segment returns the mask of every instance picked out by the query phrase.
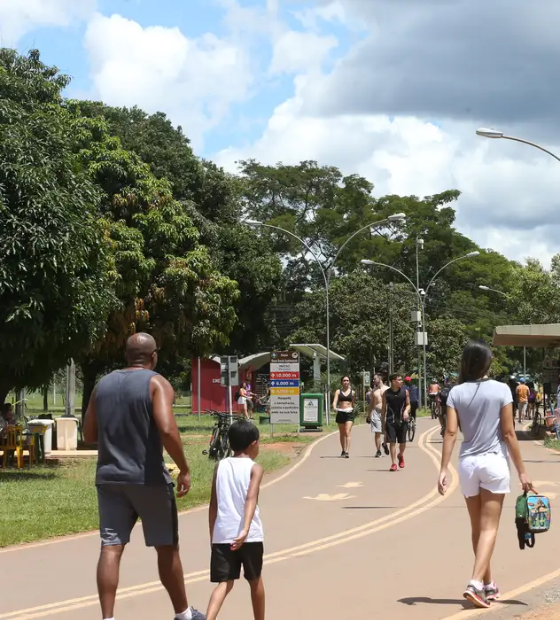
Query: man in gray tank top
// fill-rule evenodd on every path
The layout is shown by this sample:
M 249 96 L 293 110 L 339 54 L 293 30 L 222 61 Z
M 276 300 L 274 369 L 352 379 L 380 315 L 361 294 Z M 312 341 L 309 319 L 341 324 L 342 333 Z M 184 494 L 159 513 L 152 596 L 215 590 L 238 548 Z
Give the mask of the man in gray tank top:
M 103 618 L 114 620 L 114 608 L 122 554 L 137 520 L 141 518 L 146 545 L 156 548 L 160 578 L 171 599 L 177 620 L 202 620 L 205 616 L 188 605 L 178 544 L 178 517 L 173 484 L 163 458 L 163 446 L 179 468 L 177 496 L 182 497 L 190 490 L 190 471 L 183 452 L 183 446 L 173 413 L 174 390 L 168 381 L 154 371 L 157 364 L 157 346 L 153 336 L 139 332 L 128 339 L 126 347 L 127 368 L 115 371 L 103 377 L 95 387 L 88 406 L 84 427 L 85 442 L 98 444 L 98 458 L 96 478 L 102 547 L 97 570 L 97 582 Z

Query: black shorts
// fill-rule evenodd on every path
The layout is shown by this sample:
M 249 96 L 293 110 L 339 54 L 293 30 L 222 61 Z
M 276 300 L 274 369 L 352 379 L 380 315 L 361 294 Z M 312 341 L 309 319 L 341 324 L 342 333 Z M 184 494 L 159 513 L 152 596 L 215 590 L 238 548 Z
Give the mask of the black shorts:
M 354 409 L 351 409 L 342 411 L 337 410 L 336 419 L 336 424 L 344 424 L 348 422 L 354 422 L 355 418 L 355 414 Z
M 390 443 L 394 443 L 405 444 L 407 440 L 407 430 L 408 426 L 407 422 L 402 421 L 398 422 L 386 422 L 386 440 Z
M 233 551 L 230 544 L 213 544 L 212 549 L 210 567 L 210 579 L 212 583 L 220 583 L 228 581 L 239 580 L 242 566 L 244 571 L 244 576 L 247 581 L 253 581 L 261 577 L 263 564 L 264 546 L 262 542 L 250 542 L 243 544 L 238 550 Z

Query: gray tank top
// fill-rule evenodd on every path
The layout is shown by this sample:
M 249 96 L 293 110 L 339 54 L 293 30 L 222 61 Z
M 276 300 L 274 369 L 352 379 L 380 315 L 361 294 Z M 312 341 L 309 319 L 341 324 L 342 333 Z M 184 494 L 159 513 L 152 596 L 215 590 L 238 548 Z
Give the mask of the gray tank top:
M 153 417 L 153 409 L 150 394 L 150 379 L 158 373 L 142 369 L 140 370 L 117 370 L 103 377 L 96 386 L 96 408 L 98 432 L 98 456 L 96 484 L 164 485 L 171 483 L 171 478 L 164 464 L 162 442 Z

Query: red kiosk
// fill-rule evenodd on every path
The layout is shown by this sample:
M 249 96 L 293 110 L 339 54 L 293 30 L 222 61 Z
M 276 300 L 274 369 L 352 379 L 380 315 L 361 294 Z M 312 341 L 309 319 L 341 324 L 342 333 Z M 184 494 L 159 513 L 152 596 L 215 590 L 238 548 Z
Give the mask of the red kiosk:
M 222 412 L 228 412 L 227 389 L 221 385 L 220 356 L 213 356 L 209 358 L 200 358 L 200 414 L 212 409 Z M 270 352 L 262 352 L 239 359 L 239 381 L 250 384 L 251 391 L 261 397 L 266 395 L 269 383 L 270 361 Z M 198 389 L 198 373 L 199 363 L 198 358 L 192 358 L 192 406 L 191 410 L 194 415 L 199 413 L 198 404 L 199 400 Z M 237 411 L 237 404 L 234 398 L 233 411 Z M 232 386 L 232 393 L 237 392 L 238 386 Z

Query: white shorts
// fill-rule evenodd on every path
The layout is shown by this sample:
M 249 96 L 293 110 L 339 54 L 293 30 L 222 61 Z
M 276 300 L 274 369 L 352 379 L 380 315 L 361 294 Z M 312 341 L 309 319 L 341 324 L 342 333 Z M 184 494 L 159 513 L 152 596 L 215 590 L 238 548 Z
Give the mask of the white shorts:
M 521 415 L 525 415 L 527 411 L 528 406 L 528 402 L 519 402 L 518 405 L 518 411 Z
M 237 401 L 237 404 L 241 405 L 245 405 L 246 403 L 246 397 L 240 396 Z
M 379 411 L 373 410 L 371 416 L 371 433 L 382 433 L 382 425 L 381 414 Z
M 488 453 L 464 457 L 460 459 L 459 466 L 459 479 L 462 493 L 467 498 L 479 495 L 481 488 L 489 491 L 495 494 L 506 494 L 510 492 L 510 478 L 509 459 L 502 453 Z

